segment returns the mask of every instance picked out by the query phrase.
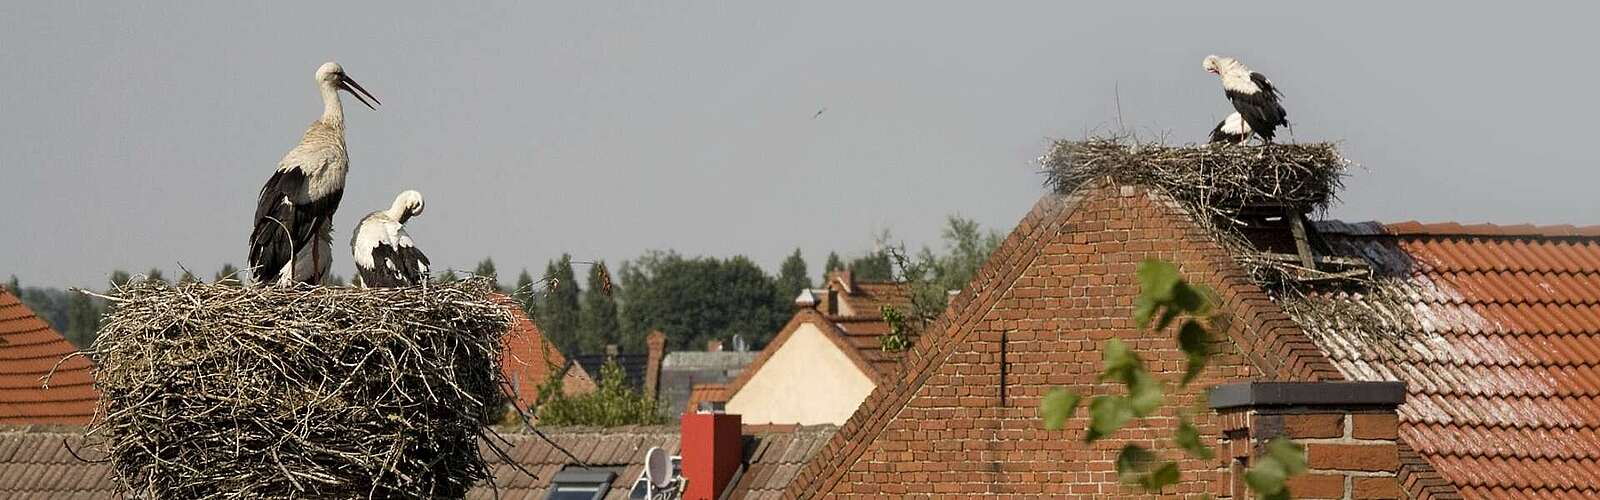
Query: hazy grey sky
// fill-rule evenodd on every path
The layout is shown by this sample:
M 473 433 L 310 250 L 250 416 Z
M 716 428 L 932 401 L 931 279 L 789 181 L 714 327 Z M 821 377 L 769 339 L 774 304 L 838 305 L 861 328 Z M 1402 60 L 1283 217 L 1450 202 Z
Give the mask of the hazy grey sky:
M 913 246 L 935 241 L 944 215 L 955 212 L 1007 231 L 1043 192 L 1034 161 L 1050 137 L 1075 136 L 1114 124 L 1117 93 L 1126 124 L 1179 141 L 1197 140 L 1229 109 L 1215 77 L 1199 69 L 1207 53 L 1237 56 L 1283 88 L 1297 141 L 1336 140 L 1362 165 L 1332 215 L 1343 219 L 1600 224 L 1600 170 L 1591 147 L 1600 113 L 1599 3 L 1418 3 L 1184 2 L 1158 6 L 1120 2 L 898 2 L 546 2 L 493 5 L 389 2 L 363 8 L 339 2 L 142 3 L 4 2 L 0 9 L 0 269 L 34 285 L 99 285 L 112 268 L 188 267 L 207 277 L 225 261 L 243 265 L 256 191 L 320 109 L 312 75 L 319 63 L 333 59 L 387 104 L 374 113 L 346 98 L 352 168 L 337 221 L 339 249 L 357 220 L 409 187 L 425 193 L 429 210 L 410 230 L 439 267 L 467 268 L 491 255 L 508 281 L 524 265 L 536 273 L 559 252 L 617 261 L 653 248 L 722 256 L 744 253 L 771 269 L 798 245 L 816 272 L 828 250 L 863 253 L 881 227 Z M 350 276 L 349 257 L 342 253 L 335 272 Z

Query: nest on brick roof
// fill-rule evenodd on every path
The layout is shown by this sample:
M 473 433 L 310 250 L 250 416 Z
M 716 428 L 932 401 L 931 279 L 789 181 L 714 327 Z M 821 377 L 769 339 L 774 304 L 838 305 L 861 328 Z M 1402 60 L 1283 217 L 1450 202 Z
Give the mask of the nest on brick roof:
M 1177 199 L 1221 213 L 1249 206 L 1278 205 L 1322 211 L 1336 200 L 1349 164 L 1331 143 L 1296 144 L 1274 144 L 1268 147 L 1246 147 L 1226 145 L 1173 146 L 1133 143 L 1115 139 L 1100 138 L 1081 141 L 1056 140 L 1048 154 L 1041 159 L 1050 186 L 1060 193 L 1069 193 L 1094 180 L 1108 177 L 1120 183 L 1159 187 Z
M 507 309 L 492 298 L 493 286 L 486 278 L 473 278 L 452 283 L 390 289 L 330 287 L 246 287 L 225 284 L 136 282 L 107 298 L 114 304 L 89 355 L 94 360 L 96 384 L 102 392 L 98 414 L 88 430 L 91 444 L 106 451 L 120 485 L 136 498 L 461 498 L 472 484 L 489 474 L 479 446 L 486 426 L 503 409 L 500 362 L 501 338 L 513 321 Z

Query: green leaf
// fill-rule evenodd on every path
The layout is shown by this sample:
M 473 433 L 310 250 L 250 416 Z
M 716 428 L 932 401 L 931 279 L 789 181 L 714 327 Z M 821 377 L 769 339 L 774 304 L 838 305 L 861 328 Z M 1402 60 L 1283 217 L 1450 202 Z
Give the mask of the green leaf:
M 1267 443 L 1266 456 L 1274 459 L 1283 464 L 1288 474 L 1292 475 L 1304 472 L 1307 468 L 1306 457 L 1304 449 L 1301 445 L 1282 437 L 1277 437 Z
M 1116 379 L 1126 382 L 1130 380 L 1129 376 L 1132 371 L 1142 369 L 1142 363 L 1139 357 L 1120 339 L 1112 338 L 1106 342 L 1103 348 L 1103 368 L 1099 380 Z
M 1094 398 L 1089 405 L 1090 423 L 1084 438 L 1085 442 L 1092 442 L 1113 434 L 1135 416 L 1133 411 L 1126 398 L 1118 396 L 1102 395 Z
M 1209 332 L 1196 320 L 1190 319 L 1185 321 L 1179 332 L 1178 341 L 1180 349 L 1187 356 L 1187 364 L 1180 386 L 1185 386 L 1198 377 L 1206 365 L 1210 355 L 1208 348 L 1210 337 Z
M 1080 395 L 1073 393 L 1061 388 L 1054 388 L 1041 400 L 1040 413 L 1044 421 L 1045 428 L 1049 430 L 1059 430 L 1064 427 L 1066 421 L 1073 415 L 1080 400 Z
M 1192 313 L 1197 313 L 1206 309 L 1206 298 L 1199 290 L 1185 282 L 1181 281 L 1173 286 L 1171 305 L 1185 312 Z
M 1269 457 L 1263 457 L 1245 473 L 1245 481 L 1251 490 L 1262 496 L 1276 494 L 1284 490 L 1284 484 L 1288 476 L 1284 465 Z
M 1280 436 L 1267 443 L 1266 453 L 1257 461 L 1256 465 L 1246 472 L 1245 479 L 1248 486 L 1261 498 L 1288 498 L 1288 493 L 1285 488 L 1285 483 L 1288 477 L 1306 471 L 1305 454 L 1301 446 Z
M 1150 464 L 1156 460 L 1156 454 L 1136 444 L 1128 443 L 1120 451 L 1115 462 L 1115 469 L 1119 476 L 1125 480 L 1131 480 L 1136 479 L 1128 476 L 1144 472 L 1149 469 Z
M 1141 367 L 1131 373 L 1130 380 L 1128 385 L 1129 393 L 1129 405 L 1135 415 L 1141 417 L 1147 416 L 1159 408 L 1164 399 L 1161 383 Z
M 1179 282 L 1181 278 L 1176 265 L 1160 260 L 1151 258 L 1143 261 L 1137 266 L 1136 274 L 1141 286 L 1141 295 L 1149 297 L 1157 303 L 1166 303 L 1172 299 L 1173 287 Z
M 1200 433 L 1187 416 L 1183 416 L 1180 420 L 1180 424 L 1174 435 L 1174 441 L 1180 448 L 1188 452 L 1190 456 L 1202 459 L 1211 459 L 1214 455 L 1213 449 L 1203 442 Z
M 1164 463 L 1162 466 L 1142 478 L 1140 482 L 1144 489 L 1158 492 L 1167 486 L 1175 484 L 1181 479 L 1181 473 L 1177 464 L 1169 461 Z
M 1162 310 L 1162 313 L 1153 328 L 1153 330 L 1158 331 L 1166 329 L 1180 313 L 1180 309 L 1169 306 Z
M 1143 329 L 1148 327 L 1151 319 L 1158 307 L 1157 303 L 1149 297 L 1144 295 L 1138 295 L 1134 301 L 1134 319 L 1138 328 Z
M 1196 316 L 1210 316 L 1215 310 L 1217 305 L 1221 302 L 1220 295 L 1213 289 L 1208 286 L 1201 284 L 1188 284 L 1192 289 L 1202 297 L 1201 307 L 1195 310 L 1189 311 Z

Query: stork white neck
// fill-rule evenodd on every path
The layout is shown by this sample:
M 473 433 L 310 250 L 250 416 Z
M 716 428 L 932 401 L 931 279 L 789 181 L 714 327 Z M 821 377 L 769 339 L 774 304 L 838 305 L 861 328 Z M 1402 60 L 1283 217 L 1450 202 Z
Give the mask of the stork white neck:
M 319 83 L 320 92 L 324 103 L 324 109 L 320 121 L 336 127 L 342 127 L 344 116 L 340 99 L 338 95 L 338 89 L 333 82 L 323 81 Z
M 423 202 L 421 194 L 413 190 L 408 190 L 399 194 L 393 202 L 390 208 L 384 211 L 385 216 L 393 220 L 404 224 L 410 217 L 421 214 L 421 209 Z

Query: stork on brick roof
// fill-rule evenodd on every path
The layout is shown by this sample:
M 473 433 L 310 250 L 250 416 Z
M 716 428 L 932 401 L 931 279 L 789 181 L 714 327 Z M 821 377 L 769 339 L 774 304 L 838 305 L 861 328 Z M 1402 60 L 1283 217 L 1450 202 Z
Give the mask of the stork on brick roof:
M 1210 55 L 1203 60 L 1202 66 L 1204 70 L 1219 76 L 1226 96 L 1251 131 L 1268 143 L 1272 142 L 1277 127 L 1289 125 L 1286 112 L 1280 102 L 1282 94 L 1266 76 L 1252 70 L 1233 58 Z

